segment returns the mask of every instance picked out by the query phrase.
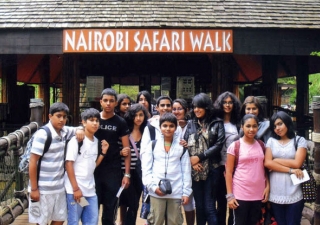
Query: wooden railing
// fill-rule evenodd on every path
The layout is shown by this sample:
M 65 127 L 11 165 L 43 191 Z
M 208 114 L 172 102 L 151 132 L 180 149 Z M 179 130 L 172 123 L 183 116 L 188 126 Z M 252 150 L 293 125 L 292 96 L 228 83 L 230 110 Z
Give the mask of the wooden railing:
M 37 129 L 39 128 L 37 122 L 32 122 L 28 125 L 24 126 L 17 130 L 11 133 L 6 136 L 0 138 L 0 199 L 1 203 L 0 208 L 0 225 L 6 225 L 12 223 L 16 217 L 23 213 L 28 206 L 27 193 L 26 189 L 28 180 L 28 177 L 18 171 L 19 160 L 20 156 L 24 153 L 24 150 L 28 141 Z

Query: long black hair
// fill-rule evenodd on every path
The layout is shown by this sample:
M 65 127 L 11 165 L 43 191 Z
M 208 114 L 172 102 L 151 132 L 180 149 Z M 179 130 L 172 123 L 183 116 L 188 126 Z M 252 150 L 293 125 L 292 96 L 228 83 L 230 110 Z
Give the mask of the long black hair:
M 194 112 L 194 108 L 196 107 L 205 109 L 205 115 L 203 119 L 203 121 L 205 124 L 209 124 L 214 117 L 217 116 L 217 113 L 213 106 L 213 104 L 210 98 L 207 94 L 203 93 L 198 93 L 200 94 L 195 95 L 192 101 L 192 106 L 193 110 L 191 111 L 191 115 L 192 119 L 197 120 L 197 119 Z
M 139 129 L 142 134 L 146 125 L 147 125 L 148 115 L 147 109 L 142 105 L 138 103 L 136 103 L 131 106 L 125 114 L 124 117 L 125 121 L 126 121 L 130 132 L 133 130 L 134 126 L 134 120 L 137 112 L 142 111 L 144 115 L 144 120 L 141 125 Z
M 121 104 L 124 99 L 128 99 L 130 101 L 130 105 L 132 101 L 130 98 L 127 94 L 118 94 L 117 97 L 117 105 L 114 110 L 117 115 L 122 116 L 121 114 L 122 112 L 120 110 Z
M 148 91 L 144 90 L 142 91 L 140 91 L 137 95 L 136 103 L 139 103 L 140 96 L 143 95 L 146 99 L 149 105 L 148 109 L 147 109 L 151 116 L 152 116 L 152 99 L 151 95 Z
M 241 103 L 239 99 L 232 93 L 227 91 L 219 95 L 215 102 L 214 103 L 214 107 L 217 111 L 219 117 L 223 119 L 224 116 L 223 103 L 228 97 L 230 97 L 233 103 L 233 107 L 231 113 L 230 122 L 235 125 L 239 124 L 239 123 L 241 119 L 240 113 Z
M 270 129 L 272 133 L 272 137 L 279 140 L 280 138 L 275 132 L 274 130 L 275 122 L 278 119 L 282 120 L 282 121 L 285 125 L 287 127 L 287 131 L 286 136 L 290 139 L 294 138 L 295 137 L 294 126 L 293 122 L 290 116 L 286 113 L 282 111 L 277 111 L 279 112 L 274 113 L 271 118 L 270 121 Z

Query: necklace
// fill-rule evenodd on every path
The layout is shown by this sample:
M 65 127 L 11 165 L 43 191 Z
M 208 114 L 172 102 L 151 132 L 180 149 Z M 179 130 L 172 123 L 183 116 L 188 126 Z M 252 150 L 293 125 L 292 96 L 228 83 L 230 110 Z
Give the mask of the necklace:
M 164 142 L 164 146 L 166 147 L 170 147 L 172 143 L 170 142 Z

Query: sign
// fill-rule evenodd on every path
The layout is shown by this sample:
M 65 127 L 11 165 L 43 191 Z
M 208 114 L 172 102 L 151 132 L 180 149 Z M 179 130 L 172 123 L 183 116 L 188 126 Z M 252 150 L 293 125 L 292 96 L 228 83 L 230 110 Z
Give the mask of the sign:
M 233 53 L 233 34 L 232 30 L 197 30 L 153 29 L 67 29 L 63 31 L 63 53 L 110 52 L 153 52 L 166 53 L 170 52 L 193 53 Z
M 99 101 L 100 99 L 101 93 L 104 88 L 104 77 L 102 76 L 87 76 L 86 85 L 86 95 L 89 102 L 92 101 Z

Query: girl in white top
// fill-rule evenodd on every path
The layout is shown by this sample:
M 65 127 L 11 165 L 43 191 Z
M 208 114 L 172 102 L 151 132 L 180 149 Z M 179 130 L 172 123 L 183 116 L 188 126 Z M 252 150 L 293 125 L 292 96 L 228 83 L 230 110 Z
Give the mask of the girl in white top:
M 180 139 L 183 140 L 187 126 L 186 127 L 189 118 L 188 113 L 188 105 L 185 99 L 175 99 L 173 102 L 172 112 L 176 117 L 178 121 L 178 125 L 179 127 L 180 125 L 181 129 Z M 185 205 L 183 205 L 185 211 L 186 221 L 187 225 L 194 225 L 195 219 L 195 204 L 193 196 L 193 194 L 192 193 L 189 197 L 189 203 Z
M 304 206 L 304 202 L 302 192 L 300 185 L 293 185 L 289 174 L 295 174 L 298 178 L 302 178 L 303 174 L 300 168 L 301 168 L 306 157 L 307 150 L 307 145 L 306 141 L 302 136 L 298 139 L 295 135 L 294 130 L 293 123 L 290 116 L 284 112 L 280 111 L 271 116 L 270 123 L 272 129 L 272 136 L 268 141 L 266 147 L 267 147 L 265 157 L 265 165 L 270 171 L 270 196 L 269 200 L 272 204 L 272 209 L 278 225 L 299 225 L 301 220 L 302 212 Z
M 239 138 L 238 131 L 240 127 L 240 113 L 241 103 L 239 99 L 232 93 L 227 91 L 219 95 L 217 99 L 214 104 L 214 108 L 219 111 L 219 117 L 223 118 L 225 133 L 225 141 L 222 148 L 221 153 L 221 159 L 219 168 L 221 174 L 219 183 L 221 184 L 219 191 L 217 195 L 217 208 L 218 218 L 219 224 L 226 224 L 227 208 L 227 201 L 225 197 L 227 193 L 226 188 L 225 175 L 224 177 L 225 170 L 225 166 L 227 155 L 227 149 L 234 140 Z M 228 222 L 229 225 L 233 224 L 233 211 L 229 209 Z

